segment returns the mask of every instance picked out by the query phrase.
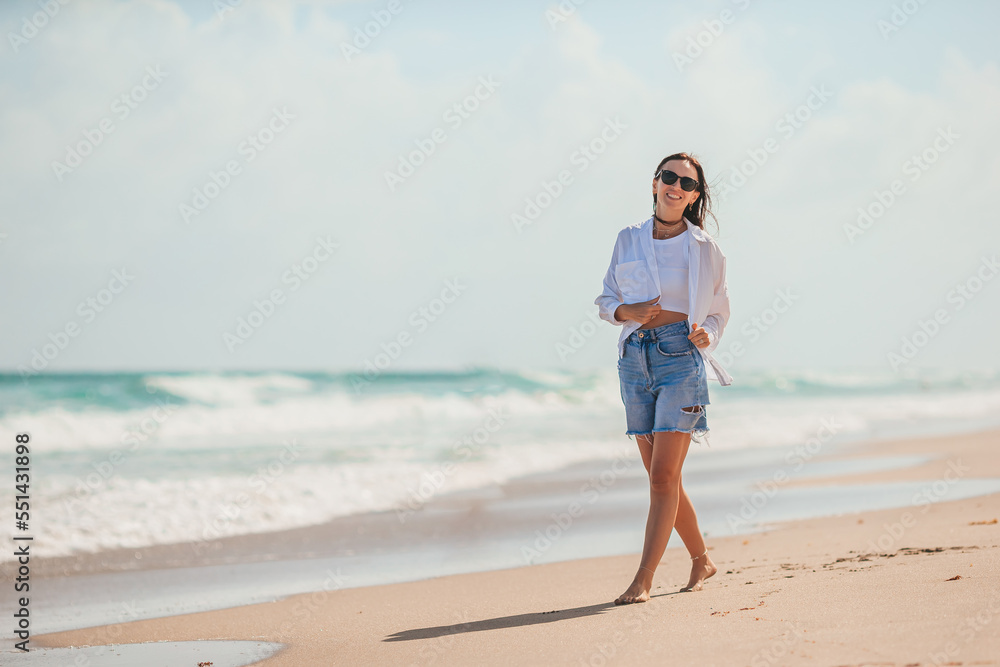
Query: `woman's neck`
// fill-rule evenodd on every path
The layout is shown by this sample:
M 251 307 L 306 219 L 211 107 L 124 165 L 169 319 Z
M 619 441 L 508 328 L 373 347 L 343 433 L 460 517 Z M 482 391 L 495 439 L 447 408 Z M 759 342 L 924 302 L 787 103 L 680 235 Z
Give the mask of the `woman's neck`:
M 654 216 L 653 237 L 657 238 L 656 234 L 666 235 L 661 238 L 669 238 L 677 235 L 683 232 L 686 228 L 686 223 L 683 217 L 676 221 L 668 221 L 662 218 L 654 211 Z

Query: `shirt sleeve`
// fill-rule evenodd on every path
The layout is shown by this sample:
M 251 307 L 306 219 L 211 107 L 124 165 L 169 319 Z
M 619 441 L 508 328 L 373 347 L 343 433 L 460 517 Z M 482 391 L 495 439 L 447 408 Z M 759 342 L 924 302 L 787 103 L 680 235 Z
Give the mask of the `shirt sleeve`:
M 615 276 L 620 238 L 615 245 L 609 267 L 604 277 L 602 294 L 596 298 L 594 303 L 599 307 L 599 316 L 604 320 L 619 326 L 624 325 L 626 321 L 620 321 L 615 318 L 615 310 L 624 303 Z
M 730 318 L 730 305 L 726 273 L 726 259 L 720 249 L 718 265 L 716 269 L 716 276 L 714 296 L 709 311 L 702 326 L 709 336 L 708 352 L 713 352 L 716 348 Z

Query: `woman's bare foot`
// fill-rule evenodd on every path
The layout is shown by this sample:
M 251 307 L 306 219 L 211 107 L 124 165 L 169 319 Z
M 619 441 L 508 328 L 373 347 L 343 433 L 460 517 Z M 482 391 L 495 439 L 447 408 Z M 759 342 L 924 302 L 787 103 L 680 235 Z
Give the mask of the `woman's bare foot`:
M 712 576 L 717 572 L 717 568 L 710 558 L 707 553 L 697 558 L 693 559 L 691 572 L 688 584 L 683 588 L 679 592 L 689 592 L 702 590 L 702 585 L 704 581 Z
M 615 605 L 620 605 L 645 602 L 649 600 L 649 592 L 651 587 L 653 574 L 648 568 L 640 567 L 632 583 L 625 592 L 614 601 Z

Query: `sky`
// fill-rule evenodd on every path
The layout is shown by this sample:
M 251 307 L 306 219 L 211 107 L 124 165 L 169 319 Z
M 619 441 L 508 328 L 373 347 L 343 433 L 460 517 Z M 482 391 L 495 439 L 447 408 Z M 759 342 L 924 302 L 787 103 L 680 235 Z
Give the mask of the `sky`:
M 651 179 L 660 158 L 680 150 L 696 154 L 705 166 L 716 214 L 706 225 L 725 253 L 732 314 L 716 354 L 735 378 L 741 368 L 895 373 L 999 371 L 1000 221 L 992 206 L 1000 185 L 1000 48 L 995 40 L 1000 4 L 984 1 L 791 3 L 748 0 L 691 3 L 582 1 L 485 3 L 385 1 L 52 2 L 19 0 L 0 4 L 0 313 L 0 369 L 11 372 L 273 369 L 331 371 L 496 368 L 585 370 L 614 368 L 618 328 L 597 318 L 597 298 L 618 231 L 651 216 Z

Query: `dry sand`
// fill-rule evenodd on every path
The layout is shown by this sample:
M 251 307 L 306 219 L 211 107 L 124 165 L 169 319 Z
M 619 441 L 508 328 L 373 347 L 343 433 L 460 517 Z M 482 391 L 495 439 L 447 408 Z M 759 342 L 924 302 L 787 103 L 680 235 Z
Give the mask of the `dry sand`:
M 927 480 L 926 493 L 909 507 L 793 522 L 757 534 L 708 539 L 710 554 L 721 570 L 699 592 L 677 593 L 686 582 L 690 563 L 684 549 L 668 549 L 656 575 L 650 602 L 617 607 L 612 602 L 628 585 L 638 563 L 638 555 L 588 559 L 436 578 L 423 581 L 295 595 L 277 602 L 42 635 L 32 638 L 36 646 L 74 646 L 157 641 L 220 639 L 282 642 L 288 647 L 260 665 L 441 665 L 508 664 L 600 665 L 645 662 L 658 665 L 1000 665 L 1000 494 L 948 501 L 949 480 L 1000 477 L 1000 431 L 978 434 L 851 444 L 849 455 L 874 456 L 903 453 L 932 453 L 940 458 L 914 468 L 808 481 L 813 484 Z

